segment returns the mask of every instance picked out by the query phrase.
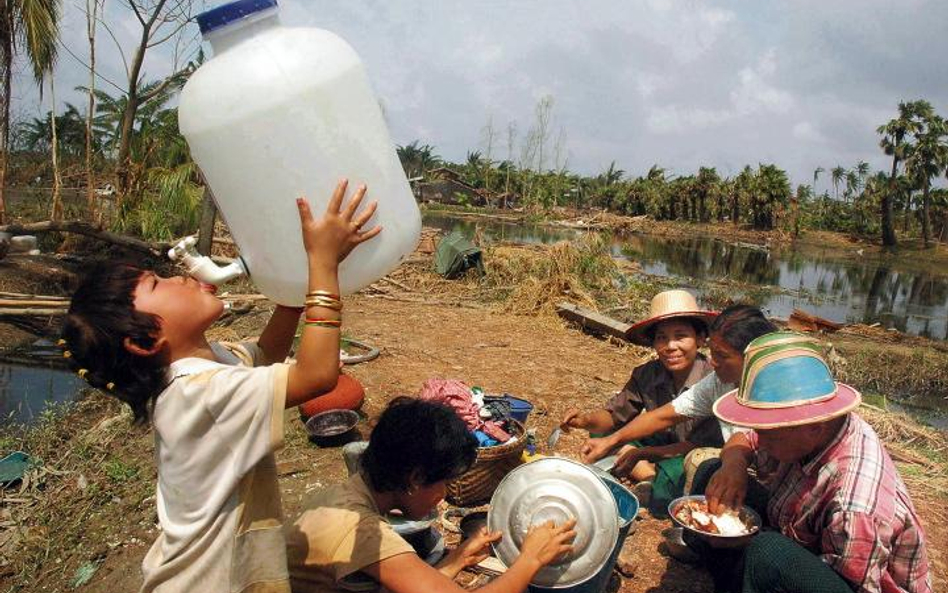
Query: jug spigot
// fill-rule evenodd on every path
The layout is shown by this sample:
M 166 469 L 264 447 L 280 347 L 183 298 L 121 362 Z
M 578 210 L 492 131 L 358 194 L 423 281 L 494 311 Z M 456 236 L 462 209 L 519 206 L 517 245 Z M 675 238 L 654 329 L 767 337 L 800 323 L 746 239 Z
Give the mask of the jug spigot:
M 188 274 L 199 281 L 216 287 L 241 275 L 247 274 L 247 269 L 239 257 L 229 264 L 222 267 L 215 264 L 211 258 L 200 254 L 196 249 L 197 237 L 189 236 L 181 240 L 168 251 L 168 257 L 173 261 L 180 262 L 186 269 Z

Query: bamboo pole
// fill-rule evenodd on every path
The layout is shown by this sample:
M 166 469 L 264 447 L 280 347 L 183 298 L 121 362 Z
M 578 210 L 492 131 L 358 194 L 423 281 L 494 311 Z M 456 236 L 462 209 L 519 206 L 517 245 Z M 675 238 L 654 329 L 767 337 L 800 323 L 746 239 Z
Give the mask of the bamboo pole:
M 67 310 L 64 306 L 63 308 L 52 309 L 46 308 L 42 309 L 24 308 L 18 308 L 10 309 L 0 308 L 0 317 L 35 316 L 49 317 L 65 315 Z
M 67 307 L 70 302 L 58 299 L 54 300 L 38 300 L 16 299 L 0 299 L 0 307 L 32 307 Z

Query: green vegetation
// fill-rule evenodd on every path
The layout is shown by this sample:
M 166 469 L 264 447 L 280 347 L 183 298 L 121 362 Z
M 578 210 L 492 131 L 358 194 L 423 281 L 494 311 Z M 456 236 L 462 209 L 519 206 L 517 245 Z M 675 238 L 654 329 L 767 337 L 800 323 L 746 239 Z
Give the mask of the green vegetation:
M 507 159 L 492 159 L 491 150 L 470 152 L 465 162 L 453 164 L 438 157 L 434 146 L 416 141 L 397 149 L 405 170 L 412 178 L 443 165 L 457 172 L 464 182 L 482 191 L 488 204 L 501 207 L 515 203 L 533 214 L 545 212 L 554 207 L 597 208 L 629 216 L 647 215 L 654 219 L 696 222 L 729 221 L 762 230 L 779 229 L 797 235 L 804 229 L 830 230 L 859 236 L 879 236 L 886 247 L 896 245 L 896 222 L 900 222 L 903 237 L 920 232 L 927 248 L 936 240 L 948 239 L 948 190 L 933 186 L 934 181 L 948 174 L 948 126 L 926 100 L 898 104 L 898 117 L 879 127 L 881 149 L 893 158 L 892 170 L 872 172 L 867 162 L 859 162 L 849 168 L 838 165 L 828 170 L 820 166 L 814 171 L 812 183 L 792 187 L 785 171 L 775 164 L 748 165 L 733 178 L 722 178 L 714 167 L 700 167 L 696 174 L 671 177 L 666 169 L 656 163 L 643 176 L 631 177 L 613 161 L 605 171 L 592 177 L 572 173 L 555 156 L 551 163 L 541 155 L 558 154 L 558 145 L 548 146 L 551 100 L 538 103 L 536 121 L 519 146 L 521 157 L 514 161 L 515 139 L 509 129 Z M 489 122 L 484 135 L 490 139 L 495 135 Z

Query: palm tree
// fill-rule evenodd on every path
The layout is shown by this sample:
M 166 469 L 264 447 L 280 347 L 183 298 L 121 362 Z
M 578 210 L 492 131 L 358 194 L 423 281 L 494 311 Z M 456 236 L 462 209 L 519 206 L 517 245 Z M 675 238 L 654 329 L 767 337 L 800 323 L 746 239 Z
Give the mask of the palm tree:
M 846 174 L 846 169 L 838 165 L 831 170 L 831 174 L 832 182 L 834 186 L 835 199 L 838 201 L 839 197 L 839 185 L 843 180 Z
M 733 186 L 734 190 L 732 194 L 731 215 L 733 224 L 739 224 L 740 220 L 740 206 L 742 201 L 747 202 L 755 194 L 757 181 L 757 175 L 749 165 L 746 165 L 740 174 L 735 178 Z
M 926 101 L 900 102 L 898 106 L 899 116 L 876 128 L 881 137 L 880 146 L 886 155 L 892 156 L 892 165 L 889 181 L 889 191 L 882 196 L 881 203 L 882 229 L 882 242 L 885 247 L 893 247 L 897 245 L 894 229 L 892 207 L 897 188 L 898 163 L 906 158 L 911 138 L 921 130 L 921 124 L 918 119 L 918 114 L 922 112 L 932 112 L 932 107 Z M 906 216 L 909 201 L 907 199 Z
M 37 84 L 41 88 L 45 76 L 51 70 L 56 58 L 58 38 L 58 27 L 61 0 L 4 0 L 0 6 L 0 68 L 2 79 L 2 91 L 0 95 L 0 223 L 4 222 L 5 212 L 4 190 L 10 132 L 10 102 L 13 64 L 16 56 L 24 50 Z
M 78 157 L 82 153 L 85 140 L 83 117 L 74 105 L 66 102 L 66 109 L 62 115 L 56 116 L 54 125 L 52 111 L 47 112 L 43 119 L 36 118 L 24 123 L 22 134 L 22 140 L 25 149 L 35 152 L 45 152 L 50 150 L 52 145 L 52 131 L 54 127 L 58 130 L 59 148 L 61 154 L 71 157 Z
M 436 167 L 441 164 L 441 158 L 434 153 L 435 148 L 427 144 L 421 145 L 419 140 L 415 140 L 409 144 L 404 146 L 397 146 L 396 151 L 407 176 L 410 178 L 418 177 L 424 174 L 428 170 Z
M 813 183 L 812 187 L 815 192 L 817 182 L 820 175 L 826 171 L 822 166 L 818 166 L 813 173 Z
M 601 185 L 607 187 L 620 182 L 625 175 L 625 171 L 616 167 L 616 162 L 612 161 L 607 169 L 598 175 L 596 179 Z
M 930 213 L 930 187 L 932 178 L 937 177 L 948 167 L 948 145 L 945 141 L 948 131 L 945 120 L 936 115 L 932 114 L 924 120 L 925 129 L 916 135 L 916 144 L 911 150 L 905 162 L 907 172 L 910 178 L 922 186 L 923 196 L 922 227 L 924 244 L 926 248 L 931 246 Z
M 755 205 L 753 215 L 755 228 L 764 229 L 773 229 L 777 210 L 789 201 L 791 194 L 791 189 L 786 172 L 772 164 L 758 166 L 756 199 L 751 203 Z
M 720 195 L 720 177 L 714 167 L 700 167 L 696 180 L 696 184 L 695 188 L 698 200 L 698 219 L 702 222 L 707 222 L 708 220 L 706 205 L 707 200 L 712 198 L 716 195 Z M 718 206 L 719 210 L 724 206 L 719 202 Z
M 825 172 L 825 170 L 822 166 L 818 166 L 813 173 L 813 182 L 812 187 L 814 192 L 816 191 L 816 187 L 818 179 L 821 174 Z M 820 215 L 818 225 L 822 229 L 823 220 L 824 216 L 823 208 L 825 204 L 821 199 L 820 208 Z

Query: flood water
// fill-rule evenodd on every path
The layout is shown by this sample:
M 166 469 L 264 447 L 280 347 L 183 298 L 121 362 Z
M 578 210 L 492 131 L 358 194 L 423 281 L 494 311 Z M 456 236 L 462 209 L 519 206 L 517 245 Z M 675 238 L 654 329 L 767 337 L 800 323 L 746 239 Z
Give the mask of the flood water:
M 868 262 L 863 264 L 844 259 L 832 251 L 808 250 L 806 254 L 790 250 L 770 251 L 760 247 L 735 245 L 709 238 L 675 239 L 641 235 L 613 236 L 612 255 L 637 261 L 645 273 L 678 279 L 681 285 L 701 293 L 702 281 L 728 280 L 769 289 L 755 294 L 744 294 L 729 287 L 731 298 L 752 301 L 774 317 L 787 318 L 795 308 L 838 322 L 878 323 L 910 334 L 948 341 L 948 270 L 941 274 L 914 272 Z M 470 238 L 477 233 L 487 242 L 550 243 L 578 238 L 583 231 L 480 219 L 476 221 L 437 214 L 424 214 L 424 225 L 449 232 L 457 228 Z M 887 400 L 888 409 L 905 412 L 932 426 L 948 433 L 948 403 L 943 397 L 933 396 L 916 398 L 910 402 Z
M 43 367 L 27 366 L 19 364 L 0 364 L 0 424 L 12 423 L 19 424 L 28 424 L 37 419 L 50 404 L 58 404 L 74 401 L 87 384 L 75 374 L 59 369 Z
M 700 281 L 727 280 L 762 287 L 779 288 L 751 298 L 773 317 L 787 318 L 795 308 L 841 323 L 876 323 L 910 334 L 948 341 L 948 270 L 941 274 L 907 271 L 873 262 L 861 263 L 840 258 L 838 252 L 809 250 L 804 254 L 797 251 L 773 251 L 751 246 L 735 245 L 704 237 L 671 240 L 645 235 L 614 236 L 612 248 L 613 255 L 637 261 L 648 274 L 681 279 L 682 286 L 700 286 Z M 462 220 L 442 215 L 425 214 L 425 225 L 449 231 L 456 228 L 471 237 L 476 230 L 487 240 L 529 243 L 550 243 L 577 238 L 580 231 L 502 222 Z

